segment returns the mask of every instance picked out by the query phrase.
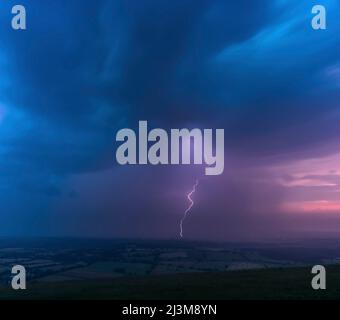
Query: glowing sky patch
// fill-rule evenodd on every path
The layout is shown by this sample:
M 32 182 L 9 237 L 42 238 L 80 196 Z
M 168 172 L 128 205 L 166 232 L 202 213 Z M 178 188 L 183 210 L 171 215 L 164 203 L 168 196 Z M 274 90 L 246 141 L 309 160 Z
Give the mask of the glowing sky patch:
M 314 213 L 318 214 L 323 213 L 336 213 L 340 214 L 340 201 L 317 200 L 315 201 L 311 201 L 291 202 L 283 203 L 282 208 L 285 212 L 286 211 L 294 213 Z

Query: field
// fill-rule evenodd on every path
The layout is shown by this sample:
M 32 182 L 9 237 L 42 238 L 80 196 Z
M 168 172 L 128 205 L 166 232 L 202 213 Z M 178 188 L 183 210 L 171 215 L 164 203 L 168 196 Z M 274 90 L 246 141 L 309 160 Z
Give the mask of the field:
M 224 244 L 197 242 L 124 240 L 31 239 L 2 239 L 0 246 L 0 299 L 113 299 L 117 300 L 146 299 L 337 299 L 340 295 L 340 245 L 338 240 L 308 241 L 301 241 L 282 243 Z M 314 291 L 311 287 L 311 267 L 317 264 L 327 265 L 327 291 Z M 17 264 L 25 266 L 27 274 L 27 291 L 15 291 L 11 289 L 11 267 Z
M 208 273 L 179 274 L 156 276 L 144 276 L 126 277 L 104 280 L 95 280 L 48 283 L 33 283 L 26 291 L 18 292 L 6 289 L 0 289 L 0 299 L 109 299 L 113 300 L 164 299 L 212 299 L 216 300 L 227 299 L 237 300 L 246 299 L 272 299 L 276 300 L 287 299 L 340 299 L 340 266 L 329 266 L 327 270 L 327 289 L 316 291 L 312 289 L 310 284 L 312 277 L 310 268 L 294 268 L 257 270 Z

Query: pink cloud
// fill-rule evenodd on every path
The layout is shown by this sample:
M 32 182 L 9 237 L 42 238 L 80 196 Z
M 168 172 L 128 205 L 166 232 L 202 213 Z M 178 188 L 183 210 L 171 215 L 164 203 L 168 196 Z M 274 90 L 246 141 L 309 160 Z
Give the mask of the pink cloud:
M 314 200 L 316 201 L 302 201 L 290 202 L 286 202 L 281 205 L 281 209 L 284 211 L 298 213 L 340 213 L 340 201 L 318 200 Z

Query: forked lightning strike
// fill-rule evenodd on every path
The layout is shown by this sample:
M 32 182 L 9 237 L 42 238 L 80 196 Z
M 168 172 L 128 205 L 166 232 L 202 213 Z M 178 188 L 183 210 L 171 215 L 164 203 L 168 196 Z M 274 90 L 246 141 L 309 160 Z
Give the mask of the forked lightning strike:
M 180 222 L 180 237 L 183 238 L 183 224 L 187 216 L 191 210 L 194 205 L 194 200 L 193 202 L 192 195 L 196 192 L 196 188 L 197 188 L 199 184 L 199 180 L 197 179 L 195 184 L 194 184 L 193 188 L 187 196 L 187 200 L 188 199 L 190 203 L 189 206 L 184 213 L 184 215 Z

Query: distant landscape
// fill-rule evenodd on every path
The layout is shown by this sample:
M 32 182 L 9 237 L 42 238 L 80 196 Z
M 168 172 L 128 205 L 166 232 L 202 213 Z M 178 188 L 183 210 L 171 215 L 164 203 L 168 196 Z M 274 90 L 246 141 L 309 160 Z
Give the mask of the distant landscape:
M 247 244 L 144 240 L 46 239 L 2 239 L 0 246 L 0 299 L 177 299 L 306 299 L 335 298 L 340 297 L 340 242 L 336 240 L 316 240 L 267 243 L 251 243 Z M 11 279 L 10 268 L 16 264 L 25 265 L 27 272 L 27 290 L 19 292 L 11 289 L 9 284 Z M 315 291 L 311 289 L 311 266 L 316 264 L 327 265 L 327 282 L 328 286 L 326 291 Z

